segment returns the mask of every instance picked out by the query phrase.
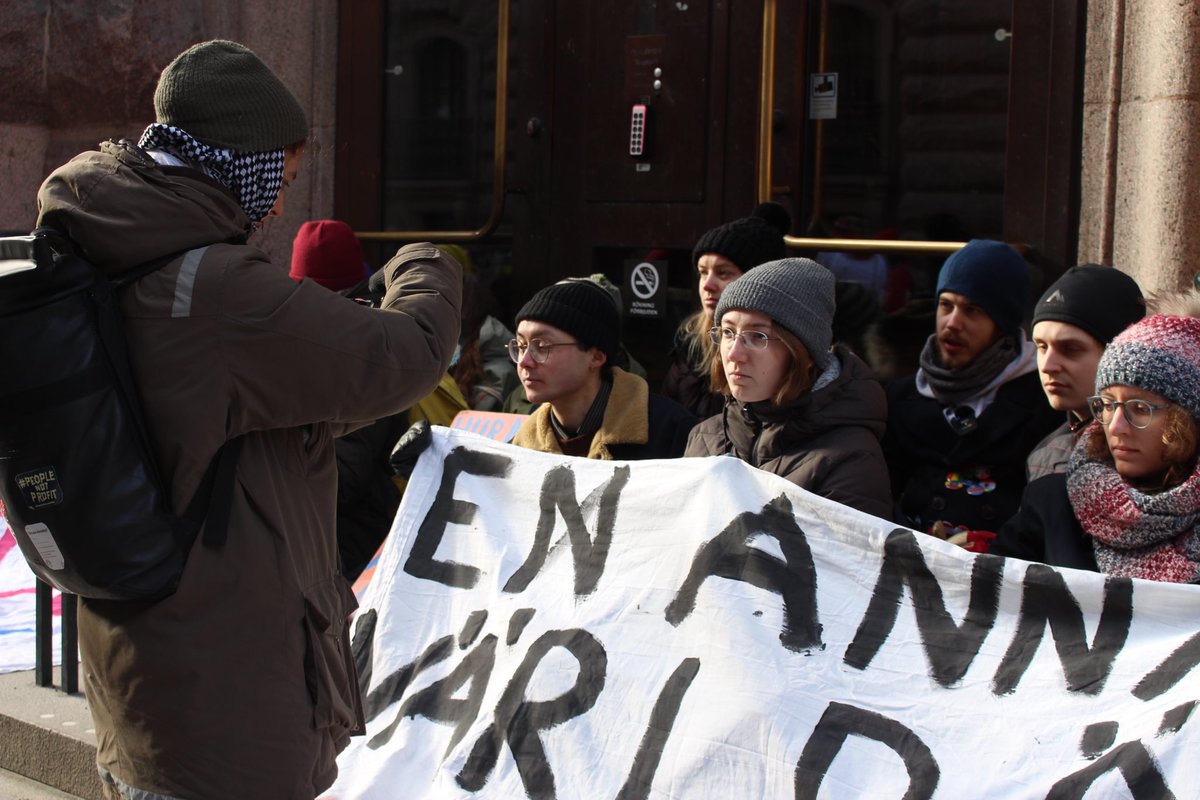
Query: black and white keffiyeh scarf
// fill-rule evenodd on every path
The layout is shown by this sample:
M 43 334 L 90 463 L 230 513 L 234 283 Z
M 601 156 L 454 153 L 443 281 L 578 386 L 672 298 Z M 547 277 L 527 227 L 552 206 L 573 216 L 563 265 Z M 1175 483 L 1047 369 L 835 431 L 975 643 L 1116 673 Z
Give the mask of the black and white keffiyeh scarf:
M 255 153 L 245 153 L 210 146 L 198 141 L 182 129 L 161 123 L 154 123 L 147 127 L 137 145 L 144 150 L 160 150 L 197 165 L 238 197 L 239 205 L 249 218 L 252 228 L 265 218 L 276 202 L 283 183 L 285 155 L 283 148 Z

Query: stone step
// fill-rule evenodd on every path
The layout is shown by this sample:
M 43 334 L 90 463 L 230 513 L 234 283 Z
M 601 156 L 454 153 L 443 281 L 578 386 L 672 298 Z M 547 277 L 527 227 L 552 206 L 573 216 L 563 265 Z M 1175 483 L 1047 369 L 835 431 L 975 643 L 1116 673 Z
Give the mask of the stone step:
M 85 800 L 104 800 L 95 764 L 96 739 L 88 706 L 82 694 L 67 695 L 55 688 L 36 686 L 33 670 L 0 674 L 0 743 L 0 769 L 12 774 L 6 778 L 16 781 L 23 779 L 29 786 L 11 790 L 0 782 L 0 797 L 27 797 L 31 798 L 76 797 Z

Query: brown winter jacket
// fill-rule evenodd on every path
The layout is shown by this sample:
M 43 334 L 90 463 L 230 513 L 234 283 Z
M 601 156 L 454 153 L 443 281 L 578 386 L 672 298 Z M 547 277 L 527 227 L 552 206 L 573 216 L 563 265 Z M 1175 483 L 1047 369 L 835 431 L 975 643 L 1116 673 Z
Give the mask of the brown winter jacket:
M 458 334 L 461 279 L 458 266 L 430 244 L 406 245 L 386 267 L 389 284 L 382 310 L 361 306 L 308 280 L 298 284 L 254 246 L 219 243 L 239 237 L 248 220 L 230 194 L 202 174 L 183 168 L 161 168 L 128 144 L 107 143 L 53 172 L 39 192 L 40 223 L 65 231 L 102 270 L 116 272 L 185 248 L 202 248 L 139 280 L 121 296 L 132 360 L 155 446 L 176 511 L 186 508 L 215 452 L 229 439 L 244 436 L 224 546 L 194 545 L 177 592 L 156 604 L 84 600 L 78 620 L 86 689 L 97 732 L 99 765 L 135 788 L 187 798 L 311 798 L 330 785 L 336 774 L 335 756 L 362 721 L 345 620 L 356 604 L 336 565 L 334 435 L 406 408 L 433 389 L 447 368 Z
M 723 412 L 696 425 L 689 439 L 685 456 L 733 455 L 756 467 L 774 473 L 811 492 L 886 520 L 891 512 L 890 482 L 880 443 L 886 426 L 887 412 L 884 390 L 865 364 L 849 350 L 839 345 L 833 351 L 841 366 L 841 374 L 828 385 L 806 394 L 783 408 L 767 403 L 742 404 L 730 401 Z

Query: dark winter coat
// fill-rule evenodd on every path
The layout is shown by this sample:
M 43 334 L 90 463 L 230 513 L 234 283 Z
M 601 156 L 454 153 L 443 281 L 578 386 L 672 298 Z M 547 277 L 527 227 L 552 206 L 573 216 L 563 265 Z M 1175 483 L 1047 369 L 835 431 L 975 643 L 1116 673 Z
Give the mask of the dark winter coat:
M 995 531 L 1017 511 L 1026 481 L 1026 458 L 1037 443 L 1061 422 L 1061 415 L 1048 405 L 1036 371 L 1020 375 L 1004 383 L 976 421 L 974 431 L 960 435 L 948 424 L 938 400 L 920 394 L 913 375 L 890 382 L 887 388 L 889 414 L 887 435 L 884 442 L 896 505 L 893 520 L 923 532 L 939 519 L 972 530 Z
M 884 391 L 867 366 L 851 352 L 839 344 L 834 352 L 841 365 L 841 373 L 833 382 L 782 407 L 765 402 L 742 404 L 732 400 L 721 413 L 705 420 L 692 431 L 685 456 L 733 455 L 760 469 L 774 473 L 811 492 L 886 520 L 892 507 L 889 480 L 880 442 L 886 428 L 887 411 Z
M 39 220 L 68 234 L 94 264 L 111 274 L 187 248 L 201 248 L 134 283 L 121 297 L 133 367 L 157 457 L 175 510 L 186 508 L 219 447 L 234 437 L 242 438 L 225 544 L 215 548 L 196 539 L 176 593 L 156 603 L 83 600 L 77 619 L 86 693 L 96 730 L 98 765 L 133 787 L 160 794 L 190 798 L 312 798 L 333 783 L 336 756 L 363 721 L 346 624 L 356 600 L 338 569 L 335 530 L 336 479 L 333 436 L 408 407 L 435 387 L 447 367 L 458 336 L 462 281 L 458 265 L 430 244 L 406 245 L 385 267 L 388 286 L 381 311 L 354 303 L 309 280 L 297 283 L 255 246 L 216 243 L 238 238 L 249 222 L 233 195 L 192 169 L 157 166 L 146 154 L 126 144 L 107 143 L 56 170 L 39 190 Z
M 1065 473 L 1053 473 L 1028 483 L 1023 494 L 1019 511 L 1001 528 L 996 539 L 992 541 L 989 552 L 996 555 L 1014 557 L 1055 566 L 1098 571 L 1091 538 L 1083 530 L 1077 519 L 1069 500 Z
M 685 408 L 701 421 L 721 412 L 725 404 L 725 395 L 712 390 L 709 364 L 695 365 L 687 357 L 689 350 L 688 341 L 690 334 L 686 331 L 686 323 L 676 330 L 673 347 L 670 354 L 671 359 L 662 384 L 662 394 Z

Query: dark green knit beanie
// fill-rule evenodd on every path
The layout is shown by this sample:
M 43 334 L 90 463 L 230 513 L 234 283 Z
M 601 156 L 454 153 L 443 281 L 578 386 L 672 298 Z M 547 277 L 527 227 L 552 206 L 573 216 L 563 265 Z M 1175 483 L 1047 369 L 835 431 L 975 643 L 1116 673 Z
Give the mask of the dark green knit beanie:
M 192 46 L 174 59 L 162 72 L 154 95 L 154 105 L 157 122 L 180 128 L 204 144 L 246 153 L 275 150 L 308 139 L 308 124 L 302 107 L 285 85 L 251 50 L 233 41 L 213 40 Z

